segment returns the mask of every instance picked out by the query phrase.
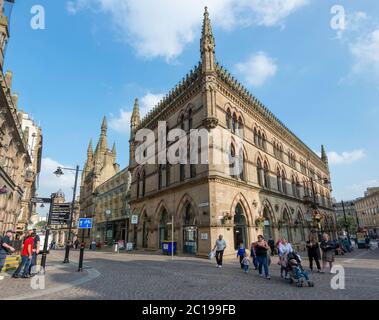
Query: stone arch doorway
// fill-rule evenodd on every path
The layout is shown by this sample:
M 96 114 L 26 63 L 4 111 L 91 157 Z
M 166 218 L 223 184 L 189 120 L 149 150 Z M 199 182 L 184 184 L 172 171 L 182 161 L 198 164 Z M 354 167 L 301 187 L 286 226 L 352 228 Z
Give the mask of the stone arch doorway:
M 269 209 L 267 206 L 265 206 L 263 212 L 264 222 L 263 231 L 263 235 L 267 242 L 269 239 L 273 239 L 274 235 L 273 228 L 273 221 L 272 221 Z
M 183 227 L 183 253 L 188 254 L 194 255 L 197 253 L 198 245 L 198 230 L 196 220 L 196 214 L 194 209 L 190 203 L 188 203 L 184 206 Z
M 149 227 L 149 222 L 150 222 L 148 217 L 146 213 L 146 211 L 143 216 L 143 233 L 142 246 L 143 248 L 147 248 L 148 246 Z
M 243 243 L 246 248 L 248 246 L 247 231 L 247 226 L 246 219 L 242 205 L 238 203 L 235 209 L 234 222 L 234 243 L 235 249 L 238 249 L 240 244 Z
M 159 248 L 162 248 L 162 242 L 164 241 L 171 240 L 170 238 L 171 236 L 169 231 L 169 227 L 168 223 L 171 221 L 167 211 L 166 209 L 163 209 L 159 223 Z
M 288 242 L 292 242 L 292 238 L 290 230 L 290 225 L 289 216 L 287 208 L 286 208 L 283 210 L 282 223 L 280 230 L 280 234 L 282 238 L 286 238 Z

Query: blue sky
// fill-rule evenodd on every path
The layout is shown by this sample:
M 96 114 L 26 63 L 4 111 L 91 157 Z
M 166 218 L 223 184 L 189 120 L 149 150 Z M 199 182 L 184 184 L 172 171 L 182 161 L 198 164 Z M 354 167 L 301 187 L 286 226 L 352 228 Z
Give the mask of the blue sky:
M 51 173 L 59 163 L 68 166 L 83 165 L 89 138 L 97 142 L 103 115 L 108 117 L 108 141 L 110 146 L 116 141 L 119 163 L 123 168 L 128 163 L 129 117 L 134 98 L 138 96 L 145 111 L 178 82 L 199 60 L 199 44 L 203 7 L 208 5 L 216 42 L 216 58 L 280 119 L 311 148 L 318 152 L 322 143 L 329 153 L 334 196 L 339 200 L 361 196 L 367 186 L 379 185 L 378 159 L 379 155 L 378 128 L 379 112 L 379 5 L 376 1 L 256 0 L 212 0 L 208 1 L 138 0 L 29 0 L 17 2 L 13 9 L 10 39 L 6 55 L 6 67 L 14 72 L 13 90 L 19 93 L 20 105 L 41 124 L 44 135 L 43 164 L 39 194 L 46 195 L 60 188 L 70 195 L 73 176 L 69 174 L 57 180 Z M 37 4 L 45 9 L 45 30 L 33 30 L 30 23 L 33 16 L 30 9 Z M 331 27 L 331 7 L 341 4 L 345 13 L 345 29 L 338 29 Z

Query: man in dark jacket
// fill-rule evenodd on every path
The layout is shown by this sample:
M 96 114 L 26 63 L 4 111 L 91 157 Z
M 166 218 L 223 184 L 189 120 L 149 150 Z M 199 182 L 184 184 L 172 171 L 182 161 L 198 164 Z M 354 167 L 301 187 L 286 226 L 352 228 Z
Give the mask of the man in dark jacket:
M 7 255 L 13 253 L 15 250 L 11 245 L 13 235 L 13 231 L 12 230 L 8 230 L 5 235 L 4 237 L 0 237 L 0 274 L 4 265 Z M 0 280 L 3 280 L 4 278 L 5 277 L 0 275 Z

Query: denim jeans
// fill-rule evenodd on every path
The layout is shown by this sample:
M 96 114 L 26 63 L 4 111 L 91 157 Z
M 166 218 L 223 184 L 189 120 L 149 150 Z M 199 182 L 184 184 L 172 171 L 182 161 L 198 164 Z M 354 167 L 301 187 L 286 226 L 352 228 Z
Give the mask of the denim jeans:
M 4 253 L 0 252 L 0 273 L 2 270 L 3 266 L 4 266 L 7 255 L 7 253 Z
M 32 270 L 33 266 L 36 266 L 37 264 L 37 255 L 35 251 L 34 253 L 33 251 L 32 256 L 30 263 L 29 270 L 29 274 L 33 273 L 31 272 L 34 271 L 36 270 Z
M 250 265 L 243 265 L 243 270 L 244 272 L 248 272 L 249 266 Z
M 23 276 L 27 276 L 29 273 L 30 260 L 28 256 L 22 256 L 21 258 L 21 262 L 19 266 L 14 274 L 14 275 Z
M 262 274 L 262 266 L 263 266 L 266 278 L 268 275 L 269 277 L 268 264 L 268 260 L 267 255 L 263 256 L 257 256 L 258 266 L 259 274 Z

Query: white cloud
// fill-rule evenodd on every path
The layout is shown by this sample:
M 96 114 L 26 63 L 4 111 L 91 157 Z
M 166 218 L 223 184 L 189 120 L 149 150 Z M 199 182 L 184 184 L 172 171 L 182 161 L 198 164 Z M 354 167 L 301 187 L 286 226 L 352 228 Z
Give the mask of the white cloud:
M 276 73 L 278 68 L 274 60 L 268 56 L 263 52 L 259 52 L 249 57 L 247 61 L 242 63 L 238 63 L 235 67 L 238 73 L 242 75 L 245 79 L 247 83 L 255 87 L 262 86 L 269 78 L 273 77 Z
M 356 41 L 350 45 L 350 49 L 356 61 L 353 67 L 353 73 L 358 74 L 362 73 L 367 74 L 367 72 L 373 72 L 375 76 L 379 79 L 379 28 L 375 30 L 360 38 Z
M 169 61 L 174 59 L 181 54 L 185 46 L 198 37 L 203 15 L 204 6 L 208 6 L 213 25 L 229 30 L 239 25 L 283 26 L 285 19 L 291 14 L 308 3 L 308 0 L 208 0 L 186 1 L 160 0 L 72 0 L 67 3 L 67 11 L 71 14 L 75 14 L 79 11 L 87 8 L 97 12 L 109 14 L 120 38 L 134 47 L 138 55 L 149 58 L 162 57 Z
M 130 134 L 130 120 L 132 113 L 132 107 L 127 109 L 120 109 L 120 113 L 118 117 L 112 117 L 109 123 L 110 128 L 118 132 L 123 133 Z M 139 108 L 141 120 L 163 97 L 163 94 L 156 94 L 148 93 L 139 100 Z
M 340 154 L 336 152 L 332 151 L 327 153 L 330 165 L 350 164 L 354 162 L 358 161 L 366 157 L 364 150 L 360 149 L 359 150 L 347 151 L 340 153 Z
M 62 164 L 57 161 L 50 158 L 42 158 L 41 167 L 41 171 L 39 179 L 39 187 L 37 193 L 39 197 L 50 197 L 51 194 L 56 192 L 61 189 L 65 195 L 67 203 L 72 201 L 74 181 L 75 181 L 75 171 L 63 170 L 64 174 L 59 177 L 54 176 L 54 171 L 59 167 L 63 167 L 74 168 L 71 166 Z M 77 191 L 77 197 L 79 194 L 80 174 L 79 172 Z M 37 206 L 38 211 L 46 211 L 47 209 L 42 210 Z
M 379 187 L 379 179 L 374 179 L 366 181 L 365 181 L 361 183 L 351 185 L 347 188 L 352 191 L 358 196 L 363 196 L 367 188 L 374 187 Z

